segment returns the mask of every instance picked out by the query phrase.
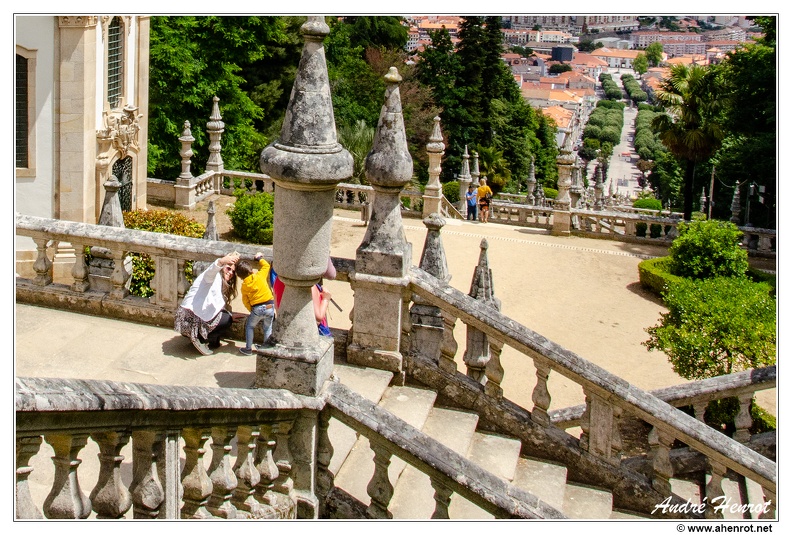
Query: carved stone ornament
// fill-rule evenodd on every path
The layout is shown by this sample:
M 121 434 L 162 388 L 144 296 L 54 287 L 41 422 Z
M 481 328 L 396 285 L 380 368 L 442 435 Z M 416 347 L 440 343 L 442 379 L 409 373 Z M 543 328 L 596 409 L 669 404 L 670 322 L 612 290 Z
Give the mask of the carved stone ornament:
M 97 137 L 102 146 L 109 146 L 110 143 L 117 151 L 121 153 L 120 158 L 125 157 L 129 151 L 139 151 L 139 144 L 138 140 L 140 128 L 139 121 L 143 115 L 137 115 L 138 107 L 130 105 L 126 105 L 119 113 L 115 111 L 111 112 L 104 111 L 103 116 L 104 128 L 97 131 Z

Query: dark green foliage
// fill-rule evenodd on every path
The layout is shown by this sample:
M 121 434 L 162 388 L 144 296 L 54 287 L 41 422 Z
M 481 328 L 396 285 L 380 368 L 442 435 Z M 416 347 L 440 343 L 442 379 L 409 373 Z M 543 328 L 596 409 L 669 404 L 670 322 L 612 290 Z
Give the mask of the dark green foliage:
M 636 236 L 639 237 L 646 237 L 646 231 L 648 226 L 646 223 L 642 222 L 637 222 L 635 226 L 636 230 Z M 640 270 L 640 265 L 639 267 L 639 272 Z
M 656 210 L 662 210 L 662 205 L 660 199 L 650 198 L 641 198 L 634 201 L 632 206 L 635 208 L 647 209 Z
M 671 260 L 671 272 L 679 276 L 696 279 L 702 279 L 714 277 L 743 277 L 748 267 L 747 253 L 739 244 L 742 233 L 733 223 L 714 220 L 693 221 L 688 224 L 681 223 L 678 227 L 679 235 L 674 241 L 669 249 Z
M 650 224 L 649 231 L 650 229 L 650 237 L 654 239 L 662 237 L 661 236 L 661 235 L 663 228 L 661 225 L 657 224 Z
M 237 194 L 235 204 L 226 211 L 232 223 L 234 234 L 242 240 L 250 243 L 263 244 L 272 244 L 273 238 L 273 221 L 274 199 L 273 195 L 269 193 L 243 194 Z
M 206 125 L 212 112 L 213 97 L 218 96 L 221 115 L 226 126 L 222 139 L 225 168 L 254 172 L 258 171 L 258 155 L 269 139 L 262 133 L 281 117 L 289 96 L 301 45 L 294 26 L 298 21 L 287 17 L 175 16 L 156 16 L 151 19 L 149 90 L 148 176 L 174 180 L 180 173 L 179 137 L 182 133 L 185 121 L 189 121 L 194 139 L 192 169 L 202 173 L 209 155 Z
M 499 17 L 466 17 L 460 25 L 458 36 L 460 40 L 456 52 L 447 30 L 431 33 L 432 43 L 420 55 L 418 70 L 421 81 L 431 87 L 434 100 L 442 109 L 442 130 L 447 139 L 443 167 L 443 180 L 449 180 L 459 171 L 465 147 L 485 147 L 502 156 L 506 166 L 500 166 L 492 185 L 507 189 L 510 176 L 521 180 L 528 174 L 532 154 L 536 160 L 535 164 L 537 177 L 554 182 L 557 177 L 555 131 L 555 125 L 529 106 L 522 97 L 508 66 L 499 58 L 503 51 Z
M 547 187 L 543 187 L 544 196 L 549 199 L 553 199 L 557 198 L 558 193 L 557 189 Z
M 455 180 L 454 181 L 450 181 L 443 184 L 442 187 L 443 194 L 450 203 L 455 203 L 460 200 L 459 189 L 459 182 Z
M 734 419 L 738 415 L 740 408 L 739 398 L 731 397 L 718 400 L 714 400 L 709 403 L 705 411 L 704 419 L 707 424 L 731 436 L 735 431 Z M 751 434 L 761 433 L 776 430 L 776 418 L 760 407 L 755 402 L 755 400 L 751 400 L 750 411 L 752 419 L 752 425 L 749 430 Z
M 365 48 L 380 47 L 392 49 L 402 49 L 408 41 L 408 28 L 401 24 L 402 17 L 392 16 L 354 16 L 350 17 L 344 17 L 343 22 L 351 26 L 352 45 Z
M 125 228 L 171 234 L 196 238 L 202 238 L 205 231 L 205 226 L 191 218 L 177 212 L 168 210 L 136 210 L 123 213 Z M 130 294 L 142 297 L 150 297 L 154 293 L 150 285 L 155 273 L 155 262 L 149 255 L 141 253 L 130 253 L 129 255 L 132 259 L 132 273 L 130 283 Z M 190 283 L 193 279 L 192 262 L 188 260 L 185 264 L 185 272 Z
M 549 70 L 550 74 L 560 74 L 560 73 L 572 71 L 572 67 L 570 65 L 563 63 L 557 63 L 550 66 Z
M 647 329 L 650 339 L 643 343 L 651 350 L 660 350 L 666 353 L 676 373 L 687 379 L 701 379 L 774 364 L 776 360 L 776 303 L 767 284 L 751 282 L 745 278 L 727 277 L 717 277 L 712 279 L 696 280 L 683 280 L 670 286 L 664 294 L 664 300 L 669 312 L 662 314 L 659 324 Z

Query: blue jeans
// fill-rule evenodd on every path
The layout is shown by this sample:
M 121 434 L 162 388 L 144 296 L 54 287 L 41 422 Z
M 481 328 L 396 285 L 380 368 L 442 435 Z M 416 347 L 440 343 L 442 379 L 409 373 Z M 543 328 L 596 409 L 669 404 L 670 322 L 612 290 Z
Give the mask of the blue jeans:
M 477 205 L 473 205 L 467 204 L 467 220 L 477 220 Z
M 261 322 L 264 333 L 263 339 L 265 343 L 270 336 L 272 331 L 272 326 L 275 312 L 274 303 L 266 304 L 263 303 L 253 306 L 246 322 L 245 329 L 246 349 L 252 349 L 255 327 Z

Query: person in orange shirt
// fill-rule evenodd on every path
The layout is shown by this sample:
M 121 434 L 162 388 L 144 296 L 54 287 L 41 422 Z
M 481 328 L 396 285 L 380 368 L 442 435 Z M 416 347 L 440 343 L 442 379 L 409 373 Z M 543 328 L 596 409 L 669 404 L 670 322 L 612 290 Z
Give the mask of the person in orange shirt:
M 252 355 L 252 350 L 255 331 L 256 326 L 261 322 L 263 331 L 263 340 L 265 344 L 272 332 L 272 325 L 275 314 L 275 303 L 273 293 L 268 281 L 270 268 L 270 264 L 262 257 L 261 253 L 257 253 L 254 258 L 259 262 L 259 270 L 254 273 L 252 265 L 247 260 L 241 260 L 237 263 L 236 270 L 237 275 L 242 279 L 241 294 L 243 303 L 250 312 L 245 325 L 245 347 L 238 349 L 242 355 Z
M 482 177 L 480 180 L 480 184 L 477 191 L 477 195 L 480 208 L 480 221 L 484 223 L 488 222 L 490 211 L 490 206 L 493 194 L 493 193 L 487 184 L 486 177 Z

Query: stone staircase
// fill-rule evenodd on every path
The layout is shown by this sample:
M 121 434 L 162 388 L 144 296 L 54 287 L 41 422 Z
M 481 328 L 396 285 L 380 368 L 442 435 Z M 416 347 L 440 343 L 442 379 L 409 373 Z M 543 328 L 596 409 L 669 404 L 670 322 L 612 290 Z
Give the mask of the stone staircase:
M 389 372 L 361 368 L 345 364 L 336 364 L 334 372 L 339 381 L 391 413 L 492 473 L 535 495 L 573 519 L 597 519 L 642 518 L 634 514 L 613 510 L 611 492 L 567 482 L 567 471 L 564 466 L 521 455 L 521 445 L 518 440 L 478 429 L 478 416 L 471 412 L 436 406 L 436 392 L 414 386 L 388 386 L 392 376 Z M 370 500 L 366 488 L 374 473 L 373 452 L 367 439 L 335 420 L 331 420 L 328 432 L 335 451 L 329 469 L 335 476 L 335 485 L 367 506 Z M 429 519 L 434 511 L 434 492 L 428 476 L 393 456 L 389 469 L 389 479 L 395 490 L 389 508 L 395 519 Z M 453 494 L 448 515 L 453 519 L 491 519 L 495 517 L 461 497 Z

